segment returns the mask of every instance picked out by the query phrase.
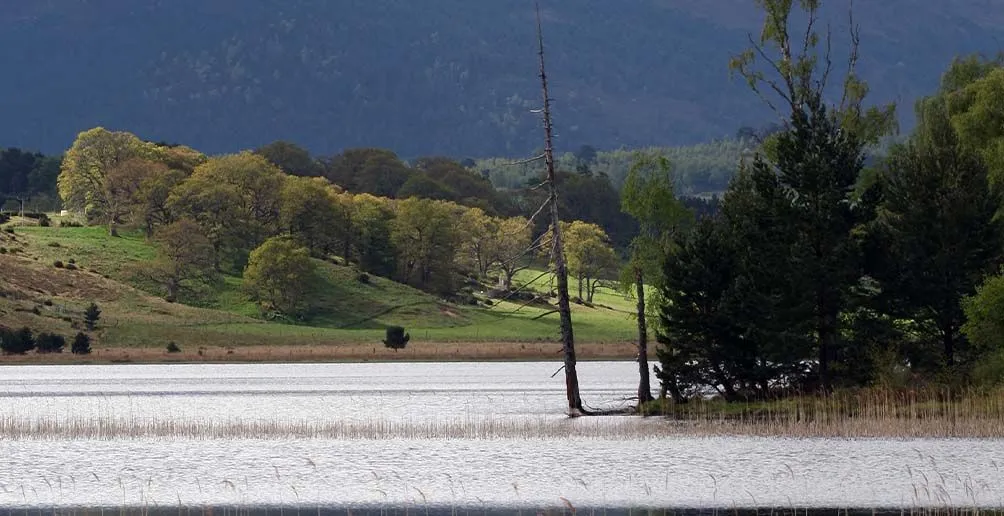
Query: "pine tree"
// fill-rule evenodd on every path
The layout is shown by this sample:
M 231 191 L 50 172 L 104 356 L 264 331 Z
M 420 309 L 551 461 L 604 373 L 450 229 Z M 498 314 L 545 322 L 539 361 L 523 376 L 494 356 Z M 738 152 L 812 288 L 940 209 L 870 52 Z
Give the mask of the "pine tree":
M 817 95 L 809 97 L 803 109 L 793 112 L 789 130 L 779 134 L 776 141 L 774 164 L 781 188 L 786 191 L 790 204 L 790 226 L 796 241 L 791 257 L 796 265 L 790 272 L 800 283 L 805 302 L 813 307 L 820 388 L 827 391 L 831 386 L 830 363 L 839 346 L 841 316 L 849 304 L 852 290 L 861 275 L 860 251 L 858 243 L 852 232 L 861 222 L 859 214 L 853 207 L 852 196 L 863 166 L 862 146 L 853 136 L 853 132 L 842 129 L 837 118 Z M 754 166 L 765 167 L 765 161 Z
M 938 98 L 920 104 L 918 129 L 911 141 L 893 150 L 880 179 L 884 196 L 875 229 L 884 245 L 881 260 L 873 273 L 880 281 L 887 301 L 884 305 L 896 316 L 914 320 L 916 332 L 938 343 L 945 364 L 951 367 L 966 344 L 960 330 L 965 320 L 962 305 L 963 298 L 972 295 L 984 277 L 997 271 L 1002 261 L 1002 225 L 995 215 L 1001 205 L 1001 196 L 988 186 L 988 168 L 979 156 L 961 145 L 944 105 Z
M 95 327 L 97 322 L 100 318 L 101 311 L 96 303 L 92 302 L 86 309 L 84 315 L 85 322 L 87 326 L 88 331 L 93 331 Z
M 90 337 L 86 334 L 82 332 L 78 332 L 73 341 L 71 348 L 72 354 L 88 354 L 91 352 Z

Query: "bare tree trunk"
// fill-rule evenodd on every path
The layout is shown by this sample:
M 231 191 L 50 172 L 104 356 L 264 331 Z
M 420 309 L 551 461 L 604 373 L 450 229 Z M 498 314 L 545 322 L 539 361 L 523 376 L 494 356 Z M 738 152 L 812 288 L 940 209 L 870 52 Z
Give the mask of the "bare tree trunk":
M 640 377 L 638 391 L 638 405 L 640 410 L 642 404 L 655 400 L 651 395 L 650 376 L 648 362 L 647 332 L 646 309 L 645 301 L 644 278 L 643 272 L 640 267 L 635 267 L 635 276 L 637 303 L 638 331 L 638 355 L 637 359 L 639 366 L 639 371 Z
M 558 308 L 564 358 L 564 368 L 566 383 L 566 394 L 568 405 L 568 416 L 575 417 L 582 415 L 583 410 L 576 369 L 576 360 L 568 288 L 568 276 L 563 249 L 562 236 L 559 219 L 552 139 L 552 126 L 550 112 L 550 102 L 545 67 L 542 29 L 538 4 L 537 9 L 537 25 L 540 67 L 540 77 L 542 82 L 544 127 L 545 131 L 545 146 L 544 155 L 546 166 L 553 240 L 553 248 L 558 299 Z

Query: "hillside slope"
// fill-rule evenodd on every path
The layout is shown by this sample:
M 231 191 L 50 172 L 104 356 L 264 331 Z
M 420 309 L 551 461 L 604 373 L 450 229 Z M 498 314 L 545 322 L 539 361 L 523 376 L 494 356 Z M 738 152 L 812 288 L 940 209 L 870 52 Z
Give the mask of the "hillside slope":
M 134 275 L 156 254 L 152 246 L 138 234 L 123 233 L 123 237 L 110 237 L 103 227 L 24 227 L 8 224 L 0 234 L 0 324 L 14 328 L 23 327 L 70 336 L 83 329 L 82 314 L 89 302 L 96 302 L 103 310 L 96 337 L 96 347 L 163 350 L 170 341 L 192 351 L 205 347 L 228 348 L 254 346 L 265 348 L 300 346 L 362 345 L 368 353 L 384 352 L 381 340 L 387 325 L 403 325 L 411 332 L 414 346 L 432 343 L 516 343 L 536 343 L 555 343 L 558 337 L 556 317 L 546 309 L 501 303 L 488 307 L 458 306 L 385 278 L 371 277 L 367 283 L 359 282 L 355 270 L 321 261 L 313 317 L 298 325 L 263 320 L 254 305 L 241 294 L 239 278 L 227 277 L 197 301 L 198 306 L 170 303 L 157 296 L 155 290 Z M 582 343 L 630 345 L 634 325 L 625 309 L 631 305 L 621 297 L 622 306 L 598 308 L 577 306 L 577 335 Z
M 0 143 L 56 152 L 67 147 L 78 131 L 98 125 L 133 131 L 148 139 L 182 141 L 213 154 L 284 139 L 297 141 L 317 153 L 333 153 L 350 146 L 387 146 L 406 156 L 445 154 L 460 156 L 526 155 L 539 146 L 539 123 L 529 111 L 538 104 L 532 2 L 437 0 L 429 2 L 406 0 L 317 2 L 310 0 L 156 0 L 143 2 L 48 0 L 9 3 L 0 17 L 0 65 L 6 72 L 0 88 Z M 566 151 L 588 143 L 600 148 L 691 143 L 734 134 L 741 125 L 760 125 L 768 119 L 764 108 L 741 82 L 728 80 L 727 57 L 746 46 L 746 33 L 757 31 L 760 20 L 751 0 L 544 0 L 543 4 L 559 146 Z M 1004 33 L 1004 11 L 983 0 L 892 0 L 854 3 L 862 30 L 861 71 L 877 101 L 899 100 L 907 124 L 914 98 L 932 91 L 950 59 L 961 52 L 995 52 Z M 846 0 L 829 0 L 827 12 L 837 35 L 846 24 Z

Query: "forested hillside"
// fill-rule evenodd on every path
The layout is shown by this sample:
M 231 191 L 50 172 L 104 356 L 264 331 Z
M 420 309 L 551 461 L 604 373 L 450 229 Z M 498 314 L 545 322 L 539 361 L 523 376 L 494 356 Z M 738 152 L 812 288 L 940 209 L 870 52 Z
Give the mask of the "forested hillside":
M 145 2 L 43 0 L 6 3 L 0 18 L 0 63 L 5 71 L 0 90 L 0 143 L 55 153 L 84 128 L 99 126 L 131 131 L 154 140 L 183 141 L 208 153 L 232 152 L 280 139 L 298 142 L 317 154 L 330 155 L 351 147 L 387 147 L 404 157 L 441 154 L 456 157 L 525 156 L 540 145 L 538 119 L 528 111 L 538 105 L 532 2 L 436 0 L 431 2 L 343 0 L 334 3 L 305 0 L 158 0 Z M 585 143 L 604 150 L 628 147 L 689 144 L 732 136 L 743 125 L 761 126 L 771 118 L 740 81 L 728 80 L 727 58 L 746 47 L 746 32 L 758 32 L 761 18 L 751 0 L 629 0 L 547 0 L 542 3 L 553 86 L 559 150 L 573 151 Z M 894 0 L 855 3 L 862 38 L 861 74 L 870 84 L 873 102 L 897 100 L 909 107 L 917 96 L 934 90 L 940 73 L 955 54 L 997 51 L 1002 17 L 981 0 Z M 839 39 L 846 24 L 846 1 L 826 2 L 826 15 Z M 899 110 L 909 124 L 912 109 Z M 835 56 L 835 66 L 843 66 L 845 56 Z

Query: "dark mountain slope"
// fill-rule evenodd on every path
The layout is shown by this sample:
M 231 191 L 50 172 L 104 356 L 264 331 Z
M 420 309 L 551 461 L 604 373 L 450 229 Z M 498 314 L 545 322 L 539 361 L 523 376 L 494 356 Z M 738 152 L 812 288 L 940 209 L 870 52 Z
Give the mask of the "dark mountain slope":
M 538 123 L 529 110 L 538 104 L 532 2 L 520 0 L 428 0 L 150 0 L 139 2 L 116 0 L 10 0 L 0 10 L 0 143 L 54 151 L 67 147 L 78 131 L 97 125 L 133 131 L 148 139 L 181 141 L 209 152 L 232 151 L 282 138 L 298 142 L 321 154 L 354 146 L 387 146 L 406 156 L 425 154 L 471 155 L 528 154 L 539 145 Z M 757 31 L 759 16 L 750 0 L 547 0 L 543 2 L 560 145 L 567 150 L 587 142 L 601 148 L 655 144 L 683 144 L 734 134 L 738 126 L 766 122 L 768 114 L 741 82 L 728 80 L 728 54 L 743 49 L 747 30 Z M 887 0 L 855 3 L 863 39 L 861 72 L 871 82 L 875 100 L 900 99 L 907 116 L 915 96 L 929 92 L 953 55 L 975 51 L 996 52 L 1004 23 L 1004 6 L 993 0 Z M 846 1 L 832 1 L 828 13 L 838 30 L 846 25 Z

